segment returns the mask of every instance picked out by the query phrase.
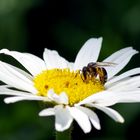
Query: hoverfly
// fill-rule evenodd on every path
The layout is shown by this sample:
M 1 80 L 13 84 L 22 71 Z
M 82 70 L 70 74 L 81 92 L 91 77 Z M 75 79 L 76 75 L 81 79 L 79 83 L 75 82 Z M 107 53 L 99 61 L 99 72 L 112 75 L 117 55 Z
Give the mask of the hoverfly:
M 99 77 L 99 79 L 102 84 L 106 84 L 104 83 L 106 82 L 108 77 L 106 69 L 103 67 L 110 66 L 114 66 L 117 64 L 110 62 L 91 62 L 89 63 L 88 64 L 88 65 L 83 67 L 81 71 L 82 73 L 83 81 L 88 82 L 88 80 L 93 80 L 91 79 Z

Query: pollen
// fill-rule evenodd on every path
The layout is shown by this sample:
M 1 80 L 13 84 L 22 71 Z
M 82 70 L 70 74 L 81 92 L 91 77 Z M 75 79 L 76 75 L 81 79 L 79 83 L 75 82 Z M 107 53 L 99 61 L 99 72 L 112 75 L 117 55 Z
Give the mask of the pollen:
M 47 92 L 51 89 L 53 89 L 55 93 L 59 95 L 60 93 L 64 92 L 67 94 L 69 102 L 69 105 L 72 106 L 76 103 L 80 102 L 81 101 L 87 97 L 91 95 L 101 91 L 105 89 L 104 85 L 102 84 L 101 84 L 100 80 L 93 78 L 91 79 L 87 82 L 84 81 L 82 77 L 82 73 L 79 71 L 70 71 L 70 69 L 53 69 L 49 70 L 45 70 L 43 71 L 34 78 L 34 85 L 38 92 L 38 95 L 41 96 L 47 96 Z

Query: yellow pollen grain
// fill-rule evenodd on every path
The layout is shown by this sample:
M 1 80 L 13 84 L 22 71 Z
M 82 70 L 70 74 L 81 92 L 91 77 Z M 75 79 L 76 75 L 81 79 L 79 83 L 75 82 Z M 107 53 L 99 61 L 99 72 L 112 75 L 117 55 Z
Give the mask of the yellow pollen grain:
M 72 106 L 76 103 L 77 103 L 89 96 L 105 89 L 104 87 L 98 79 L 93 78 L 87 82 L 84 81 L 81 75 L 80 71 L 71 71 L 68 69 L 50 69 L 52 70 L 47 70 L 43 71 L 34 78 L 34 85 L 35 87 L 38 91 L 38 95 L 41 96 L 47 96 L 47 94 L 48 90 L 52 89 L 56 92 L 55 93 L 59 95 L 61 92 L 65 92 L 67 94 L 69 101 L 69 105 Z

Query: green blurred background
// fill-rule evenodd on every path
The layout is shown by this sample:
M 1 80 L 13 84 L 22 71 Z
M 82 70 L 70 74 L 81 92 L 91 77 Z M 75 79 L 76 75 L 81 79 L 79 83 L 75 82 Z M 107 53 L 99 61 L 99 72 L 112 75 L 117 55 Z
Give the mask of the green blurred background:
M 116 1 L 108 0 L 56 0 L 0 0 L 0 49 L 5 48 L 12 50 L 22 51 L 32 53 L 42 58 L 42 55 L 44 48 L 55 49 L 64 57 L 70 61 L 74 61 L 77 52 L 86 40 L 92 37 L 103 37 L 103 46 L 100 57 L 100 61 L 112 53 L 124 47 L 132 46 L 138 50 L 140 50 L 140 0 L 114 0 Z M 55 138 L 54 125 L 54 117 L 43 118 L 39 117 L 38 112 L 44 107 L 36 102 L 23 102 L 7 105 L 3 102 L 4 97 L 0 96 L 0 140 L 52 140 Z M 139 134 L 140 118 L 140 104 L 133 103 L 135 104 L 121 104 L 112 106 L 122 114 L 126 120 L 124 124 L 119 124 L 115 122 L 102 112 L 96 111 L 98 114 L 101 121 L 102 130 L 98 131 L 93 128 L 91 133 L 85 135 L 76 123 L 74 123 L 73 139 L 98 140 L 125 140 L 138 139 L 140 138 Z M 139 63 L 140 55 L 138 55 L 133 57 L 131 61 L 123 71 L 140 66 Z M 7 61 L 14 63 L 13 58 Z M 6 60 L 4 56 L 0 56 L 1 59 Z

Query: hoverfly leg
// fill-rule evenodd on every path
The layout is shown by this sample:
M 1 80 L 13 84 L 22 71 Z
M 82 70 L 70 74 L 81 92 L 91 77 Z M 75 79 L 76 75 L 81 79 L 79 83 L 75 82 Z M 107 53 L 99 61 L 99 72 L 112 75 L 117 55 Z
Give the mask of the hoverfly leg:
M 85 65 L 85 67 L 83 67 L 82 72 L 82 76 L 81 76 L 83 81 L 86 81 L 87 79 L 88 73 L 88 69 Z
M 106 69 L 102 67 L 103 68 L 98 68 L 98 70 L 99 78 L 102 84 L 104 85 L 107 81 L 107 73 Z
M 102 68 L 103 73 L 104 77 L 103 75 L 104 79 L 104 83 L 107 82 L 108 77 L 107 72 L 105 68 Z

